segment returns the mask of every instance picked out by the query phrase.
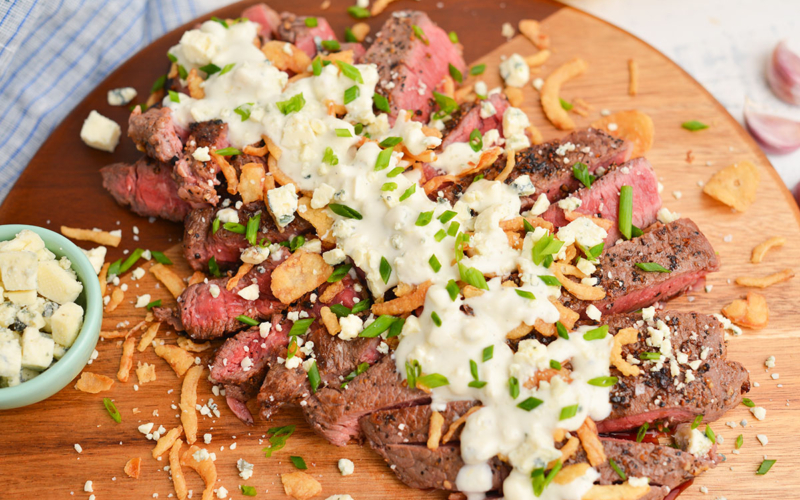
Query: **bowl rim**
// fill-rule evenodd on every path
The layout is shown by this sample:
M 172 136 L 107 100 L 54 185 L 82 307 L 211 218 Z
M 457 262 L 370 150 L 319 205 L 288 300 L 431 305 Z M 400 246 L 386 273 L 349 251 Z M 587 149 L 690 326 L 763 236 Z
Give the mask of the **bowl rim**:
M 13 387 L 0 388 L 0 397 L 13 399 L 29 397 L 37 399 L 27 404 L 32 404 L 50 396 L 39 398 L 39 394 L 44 393 L 56 385 L 60 385 L 54 393 L 59 391 L 75 377 L 71 373 L 76 363 L 80 363 L 80 353 L 88 348 L 94 349 L 98 340 L 102 318 L 103 306 L 99 283 L 92 265 L 80 247 L 59 233 L 43 227 L 19 224 L 0 225 L 0 232 L 9 232 L 15 235 L 26 229 L 33 231 L 45 241 L 45 247 L 57 255 L 66 255 L 70 260 L 79 280 L 83 284 L 86 301 L 86 308 L 81 329 L 73 344 L 61 359 L 36 377 Z M 85 360 L 80 368 L 78 372 L 87 364 Z

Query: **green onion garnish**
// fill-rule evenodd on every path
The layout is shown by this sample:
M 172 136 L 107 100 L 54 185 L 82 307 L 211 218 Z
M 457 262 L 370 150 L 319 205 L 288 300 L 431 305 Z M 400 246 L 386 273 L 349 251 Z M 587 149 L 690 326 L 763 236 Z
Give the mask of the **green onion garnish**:
M 695 120 L 691 120 L 685 122 L 681 124 L 682 128 L 691 131 L 697 131 L 705 129 L 709 127 L 709 126 L 699 121 Z
M 588 341 L 601 339 L 605 338 L 608 332 L 608 325 L 603 325 L 599 327 L 591 330 L 590 330 L 583 335 L 583 338 Z
M 216 277 L 220 277 L 221 275 L 219 267 L 214 256 L 213 256 L 209 258 L 208 264 L 209 272 L 214 276 Z
M 751 399 L 747 398 L 743 398 L 742 400 L 742 404 L 745 406 L 750 408 L 755 407 L 755 404 Z
M 350 103 L 357 99 L 360 95 L 360 90 L 358 86 L 355 85 L 345 90 L 344 95 L 344 103 L 345 105 Z
M 348 137 L 346 138 L 353 137 L 353 136 L 352 132 L 348 129 L 344 128 L 338 128 L 334 130 L 337 137 Z
M 455 31 L 451 31 L 448 33 L 448 37 L 453 44 L 455 44 L 459 43 L 459 41 L 457 33 Z
M 392 267 L 386 258 L 382 256 L 380 262 L 379 271 L 382 279 L 385 284 L 388 284 L 392 271 Z
M 579 408 L 578 404 L 573 405 L 562 408 L 560 413 L 559 420 L 565 420 L 574 417 L 577 413 Z
M 556 327 L 559 338 L 560 337 L 568 340 L 569 338 L 568 332 L 565 326 L 559 321 L 556 322 Z
M 442 266 L 435 254 L 432 254 L 428 262 L 431 267 L 434 271 L 438 273 Z
M 389 166 L 393 150 L 393 148 L 385 148 L 378 154 L 375 165 L 374 170 L 377 171 L 383 170 Z M 391 172 L 393 172 L 397 169 L 395 169 Z M 400 166 L 396 168 L 401 168 Z
M 148 311 L 152 310 L 153 307 L 161 307 L 162 305 L 162 299 L 158 299 L 149 303 L 145 306 Z
M 461 83 L 463 82 L 463 76 L 460 70 L 450 63 L 449 66 L 449 72 L 451 76 L 456 82 Z
M 412 25 L 412 29 L 415 36 L 422 41 L 425 45 L 429 45 L 429 41 L 425 36 L 424 31 L 417 25 Z
M 235 63 L 231 63 L 223 67 L 219 74 L 221 76 L 229 72 L 235 65 Z
M 479 65 L 475 65 L 470 68 L 470 74 L 474 76 L 477 76 L 483 74 L 486 68 L 486 64 L 477 64 Z
M 103 398 L 103 402 L 106 409 L 111 418 L 117 423 L 121 423 L 121 416 L 116 406 L 113 401 L 109 398 Z
M 543 401 L 533 397 L 529 397 L 516 406 L 526 411 L 531 411 L 543 403 Z
M 388 329 L 397 318 L 390 315 L 381 315 L 373 322 L 365 328 L 359 333 L 359 337 L 369 338 L 373 338 L 378 336 Z
M 433 210 L 428 212 L 421 212 L 418 217 L 415 223 L 416 226 L 423 227 L 429 224 L 433 217 Z
M 246 230 L 246 226 L 242 224 L 238 223 L 231 222 L 227 222 L 223 224 L 223 228 L 228 231 L 239 234 L 245 234 Z
M 400 198 L 401 202 L 405 200 L 415 193 L 416 189 L 416 183 L 414 183 L 408 188 L 406 190 Z
M 547 285 L 550 286 L 556 286 L 560 287 L 562 285 L 561 284 L 555 276 L 542 275 L 538 275 L 539 279 Z
M 307 373 L 307 376 L 313 393 L 316 393 L 321 381 L 321 379 L 316 362 L 317 361 L 313 361 Z
M 327 51 L 331 52 L 335 52 L 339 51 L 341 47 L 338 41 L 334 40 L 324 40 L 320 42 L 321 47 Z
M 240 489 L 242 493 L 243 496 L 247 496 L 254 497 L 257 495 L 257 491 L 255 487 L 246 485 L 240 485 Z
M 335 63 L 339 68 L 343 75 L 356 82 L 363 84 L 364 81 L 359 69 L 354 66 L 343 61 L 336 60 Z
M 768 460 L 764 460 L 759 467 L 756 473 L 758 475 L 764 475 L 768 473 L 772 466 L 776 463 L 776 459 L 772 459 Z
M 384 183 L 381 187 L 381 191 L 393 191 L 397 189 L 397 184 L 393 182 L 386 182 L 388 183 Z
M 491 345 L 483 349 L 482 356 L 482 361 L 485 362 L 492 359 L 493 357 L 493 349 L 494 347 L 495 346 Z
M 460 263 L 458 265 L 461 280 L 479 289 L 485 290 L 489 290 L 489 288 L 482 273 L 474 267 L 467 267 Z
M 618 224 L 618 226 L 621 233 L 626 239 L 631 239 L 632 235 L 632 216 L 633 190 L 631 186 L 624 185 L 620 189 Z
M 509 378 L 509 389 L 510 395 L 512 399 L 516 399 L 519 395 L 520 390 L 519 383 L 518 379 L 513 376 Z
M 295 425 L 289 425 L 287 426 L 270 428 L 266 433 L 271 435 L 269 438 L 270 446 L 263 449 L 267 458 L 271 457 L 273 452 L 280 450 L 284 447 L 288 439 L 293 433 L 295 430 Z
M 297 336 L 304 335 L 314 321 L 314 318 L 305 318 L 303 319 L 299 319 L 294 322 L 288 334 L 290 336 Z
M 221 69 L 221 68 L 213 64 L 209 64 L 199 68 L 199 70 L 205 72 L 207 76 L 210 76 L 222 70 Z
M 343 217 L 348 218 L 359 220 L 362 220 L 363 216 L 359 212 L 352 208 L 346 205 L 333 203 L 335 204 L 329 204 L 328 206 L 334 213 Z
M 167 257 L 166 257 L 164 253 L 157 251 L 151 251 L 151 255 L 157 262 L 162 264 L 165 265 L 171 265 L 173 264 L 171 260 Z
M 339 281 L 348 273 L 351 267 L 351 264 L 342 264 L 334 269 L 333 273 L 328 277 L 327 282 L 332 283 Z
M 642 442 L 649 428 L 649 423 L 645 422 L 638 430 L 636 438 L 636 442 Z
M 434 373 L 423 376 L 417 378 L 417 385 L 421 384 L 431 389 L 442 386 L 449 385 L 449 381 L 446 377 L 438 373 Z
M 561 370 L 562 368 L 562 364 L 556 360 L 550 360 L 549 364 L 552 369 L 557 370 Z
M 461 291 L 455 281 L 452 279 L 447 282 L 446 289 L 452 301 L 455 301 Z
M 166 75 L 161 75 L 153 84 L 151 88 L 151 93 L 154 93 L 158 91 L 163 89 L 166 81 Z
M 441 319 L 435 311 L 431 312 L 431 317 L 433 322 L 437 327 L 441 327 L 442 323 Z
M 474 152 L 478 152 L 482 150 L 483 146 L 482 140 L 482 136 L 479 129 L 475 127 L 470 134 L 469 139 L 469 144 L 471 148 Z
M 368 9 L 354 5 L 347 8 L 347 12 L 353 17 L 357 19 L 362 19 L 370 17 L 370 13 Z
M 662 357 L 660 352 L 641 352 L 638 357 L 642 360 L 658 360 Z
M 176 103 L 180 103 L 180 97 L 179 93 L 172 90 L 168 90 L 169 97 L 170 101 Z
M 559 98 L 560 104 L 563 109 L 567 111 L 573 109 L 573 105 L 567 101 L 561 98 Z
M 124 273 L 132 267 L 141 257 L 144 251 L 143 249 L 137 247 L 127 258 L 121 265 L 117 274 L 120 275 Z
M 586 187 L 589 188 L 596 179 L 596 176 L 589 173 L 587 165 L 581 162 L 576 162 L 572 168 L 573 172 L 573 176 L 579 181 Z
M 735 449 L 740 449 L 743 444 L 743 436 L 741 433 L 737 438 L 735 442 Z
M 390 112 L 390 107 L 387 98 L 380 94 L 376 93 L 373 96 L 373 102 L 375 106 L 378 110 L 386 112 Z
M 704 416 L 702 414 L 696 416 L 691 425 L 691 430 L 698 428 L 699 426 L 702 422 Z
M 287 100 L 283 101 L 276 102 L 275 104 L 278 109 L 283 115 L 287 115 L 293 112 L 298 112 L 304 107 L 306 102 L 302 93 L 299 93 Z
M 515 291 L 517 295 L 523 298 L 533 300 L 536 298 L 532 292 L 515 288 Z
M 617 464 L 613 459 L 609 459 L 609 464 L 611 467 L 617 474 L 621 479 L 622 481 L 626 481 L 627 480 L 627 476 L 626 475 Z
M 586 382 L 590 385 L 600 387 L 609 387 L 615 385 L 618 381 L 618 377 L 610 376 L 602 376 L 591 379 Z
M 242 153 L 241 151 L 235 148 L 231 147 L 228 147 L 220 149 L 214 151 L 214 153 L 220 156 L 226 157 L 229 156 L 241 155 Z
M 304 22 L 307 27 L 313 28 L 318 26 L 318 21 L 316 17 L 315 17 L 310 16 L 305 18 Z

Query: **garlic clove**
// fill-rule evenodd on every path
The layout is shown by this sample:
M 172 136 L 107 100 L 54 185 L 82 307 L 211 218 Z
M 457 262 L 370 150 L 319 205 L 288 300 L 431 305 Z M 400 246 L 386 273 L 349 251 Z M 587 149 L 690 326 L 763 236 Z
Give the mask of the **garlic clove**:
M 769 62 L 767 70 L 767 79 L 774 93 L 783 101 L 793 104 L 800 104 L 800 56 L 791 49 L 787 40 L 782 40 L 775 48 Z
M 744 117 L 747 128 L 751 134 L 766 152 L 776 154 L 785 154 L 790 153 L 800 148 L 800 123 L 786 118 L 754 111 L 749 104 L 745 106 Z

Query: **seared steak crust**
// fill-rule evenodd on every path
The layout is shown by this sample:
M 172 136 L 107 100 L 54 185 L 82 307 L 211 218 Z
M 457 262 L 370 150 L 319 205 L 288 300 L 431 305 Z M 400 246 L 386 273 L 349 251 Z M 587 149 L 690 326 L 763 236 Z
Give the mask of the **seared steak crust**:
M 212 160 L 204 162 L 194 158 L 193 154 L 197 148 L 208 147 L 210 152 L 225 148 L 229 145 L 227 137 L 227 124 L 218 119 L 217 120 L 194 123 L 190 126 L 190 133 L 185 150 L 175 164 L 174 175 L 179 187 L 178 192 L 183 199 L 193 203 L 208 203 L 214 205 L 220 200 L 215 188 L 221 183 L 216 177 L 220 170 L 216 162 Z
M 128 136 L 132 139 L 138 148 L 152 158 L 164 163 L 170 163 L 181 154 L 183 147 L 177 131 L 169 108 L 151 108 L 142 114 L 140 107 L 135 107 L 129 118 Z
M 312 58 L 318 53 L 317 40 L 336 40 L 335 34 L 326 19 L 322 17 L 314 17 L 317 21 L 317 26 L 313 27 L 308 27 L 305 23 L 307 16 L 300 16 L 287 12 L 280 13 L 280 20 L 277 26 L 277 35 L 280 40 L 294 44 Z

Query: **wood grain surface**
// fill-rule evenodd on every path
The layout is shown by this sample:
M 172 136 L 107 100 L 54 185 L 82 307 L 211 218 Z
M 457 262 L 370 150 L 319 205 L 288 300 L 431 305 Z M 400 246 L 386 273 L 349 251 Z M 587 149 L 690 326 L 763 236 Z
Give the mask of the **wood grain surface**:
M 668 308 L 713 313 L 748 291 L 732 283 L 738 275 L 764 275 L 795 265 L 800 255 L 800 212 L 782 182 L 751 138 L 704 89 L 665 57 L 633 36 L 579 11 L 546 2 L 517 0 L 500 3 L 477 0 L 445 1 L 442 10 L 432 1 L 418 3 L 402 0 L 388 9 L 421 8 L 447 30 L 457 29 L 468 59 L 487 63 L 486 82 L 499 85 L 496 68 L 502 55 L 535 53 L 536 49 L 522 36 L 505 43 L 499 32 L 501 24 L 525 18 L 543 19 L 543 29 L 551 38 L 554 55 L 537 76 L 545 76 L 562 62 L 579 55 L 590 63 L 586 74 L 564 86 L 562 96 L 569 101 L 580 97 L 595 107 L 588 118 L 572 115 L 581 127 L 598 118 L 600 110 L 638 109 L 652 116 L 656 130 L 655 146 L 647 155 L 664 186 L 662 196 L 667 207 L 695 220 L 719 253 L 723 269 L 709 277 L 710 292 L 697 291 L 669 303 Z M 0 488 L 3 498 L 87 498 L 83 484 L 90 479 L 97 499 L 167 498 L 173 492 L 164 460 L 156 461 L 149 455 L 153 444 L 136 430 L 139 424 L 153 422 L 168 429 L 177 426 L 180 381 L 167 365 L 150 350 L 135 354 L 135 360 L 156 364 L 158 381 L 137 387 L 135 374 L 128 383 L 116 383 L 111 392 L 95 395 L 80 393 L 69 386 L 49 400 L 23 409 L 0 412 Z M 82 121 L 93 108 L 127 126 L 127 109 L 107 106 L 106 90 L 132 84 L 143 97 L 164 66 L 166 49 L 180 39 L 180 29 L 154 43 L 116 71 L 69 116 L 39 151 L 0 209 L 0 223 L 29 223 L 57 229 L 61 224 L 123 230 L 123 244 L 108 255 L 113 261 L 135 247 L 168 250 L 180 275 L 190 275 L 178 246 L 182 233 L 180 225 L 140 218 L 117 206 L 102 189 L 97 169 L 114 161 L 133 161 L 138 155 L 130 141 L 124 140 L 113 156 L 82 145 L 78 135 Z M 770 326 L 729 340 L 729 357 L 745 364 L 756 384 L 749 397 L 767 410 L 767 419 L 758 422 L 744 406 L 736 409 L 714 424 L 726 461 L 697 480 L 682 498 L 692 499 L 724 497 L 732 499 L 800 498 L 799 458 L 794 449 L 800 369 L 797 298 L 800 294 L 800 281 L 794 280 L 763 290 L 770 307 Z M 220 418 L 200 418 L 200 432 L 214 435 L 208 450 L 216 453 L 219 482 L 239 499 L 238 484 L 256 485 L 259 498 L 285 498 L 278 474 L 294 471 L 288 455 L 301 455 L 323 487 L 322 499 L 335 494 L 351 494 L 355 500 L 387 498 L 423 499 L 446 498 L 446 494 L 406 489 L 379 458 L 364 446 L 333 447 L 314 435 L 295 411 L 282 411 L 272 422 L 246 427 L 237 420 L 203 380 L 198 391 L 201 404 L 213 397 L 222 414 Z M 757 201 L 745 214 L 737 213 L 704 195 L 698 184 L 723 167 L 742 160 L 751 160 L 762 172 Z M 104 317 L 104 330 L 116 330 L 144 319 L 144 310 L 132 308 L 138 294 L 149 293 L 170 305 L 172 297 L 148 275 L 140 281 L 122 280 L 130 286 L 122 306 Z M 265 459 L 261 441 L 268 427 L 291 424 L 299 426 L 283 451 Z M 98 344 L 99 358 L 86 370 L 114 377 L 119 364 L 120 342 L 111 340 Z M 523 108 L 548 139 L 563 135 L 544 120 L 535 89 L 526 87 Z M 757 265 L 748 263 L 751 248 L 769 236 L 785 236 L 789 243 Z M 320 16 L 319 1 L 272 2 L 275 8 Z M 324 14 L 339 33 L 351 20 L 343 13 L 349 2 L 336 1 Z M 641 80 L 637 97 L 628 96 L 628 60 L 632 58 L 638 62 Z M 122 414 L 122 424 L 115 424 L 104 411 L 102 396 L 113 397 Z M 121 469 L 131 457 L 144 459 L 139 480 L 127 478 Z M 240 457 L 256 465 L 254 477 L 246 482 L 239 479 L 235 464 Z M 335 463 L 344 456 L 355 462 L 355 474 L 341 478 Z M 707 130 L 691 133 L 679 127 L 682 122 L 695 119 L 712 125 Z M 767 476 L 754 475 L 764 456 L 778 461 Z M 186 474 L 197 499 L 203 486 L 198 476 Z M 220 10 L 219 17 L 236 17 L 243 4 Z M 740 455 L 731 453 L 738 434 L 745 436 Z M 176 335 L 162 328 L 158 337 L 174 344 Z M 767 373 L 763 361 L 774 354 L 776 367 Z M 389 14 L 370 20 L 374 32 Z M 748 421 L 747 428 L 725 426 L 725 422 Z M 765 434 L 770 442 L 762 447 L 755 435 Z M 133 241 L 132 226 L 138 226 L 140 241 Z M 199 355 L 204 363 L 211 356 L 208 350 Z M 84 449 L 79 455 L 72 446 L 77 443 Z M 708 487 L 708 495 L 701 494 L 699 486 Z

